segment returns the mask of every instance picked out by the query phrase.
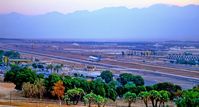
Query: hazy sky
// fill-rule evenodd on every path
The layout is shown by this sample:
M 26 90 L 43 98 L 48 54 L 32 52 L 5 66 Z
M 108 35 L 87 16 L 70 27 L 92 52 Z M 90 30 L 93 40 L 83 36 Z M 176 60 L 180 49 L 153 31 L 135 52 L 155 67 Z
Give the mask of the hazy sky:
M 156 4 L 165 4 L 174 5 L 183 6 L 191 4 L 195 4 L 199 5 L 199 0 L 0 0 L 0 13 L 6 13 L 15 12 L 24 14 L 29 15 L 43 14 L 51 12 L 53 12 L 68 13 L 81 10 L 87 10 L 91 11 L 102 8 L 107 7 L 113 7 L 124 6 L 128 8 L 141 8 L 150 6 Z

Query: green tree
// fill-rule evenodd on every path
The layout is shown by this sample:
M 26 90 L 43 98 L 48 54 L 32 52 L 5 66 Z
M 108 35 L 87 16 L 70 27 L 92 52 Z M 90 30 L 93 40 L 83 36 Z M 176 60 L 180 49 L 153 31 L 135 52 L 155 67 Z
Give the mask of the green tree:
M 156 84 L 153 86 L 154 90 L 160 91 L 163 90 L 167 91 L 171 94 L 170 99 L 173 99 L 175 97 L 175 93 L 179 90 L 182 90 L 181 87 L 172 83 L 166 82 L 162 82 L 164 83 L 160 83 Z
M 105 87 L 105 83 L 102 81 L 104 80 L 98 79 L 95 80 L 90 83 L 91 90 L 93 90 L 93 94 L 94 93 L 103 97 L 107 96 L 106 95 Z
M 84 90 L 80 88 L 73 88 L 75 89 L 71 89 L 67 91 L 65 95 L 66 95 L 67 98 L 67 95 L 70 100 L 71 101 L 72 101 L 74 105 L 78 104 L 79 101 L 82 100 L 82 99 L 84 95 Z
M 158 101 L 159 101 L 161 96 L 159 92 L 155 90 L 151 90 L 150 92 L 149 90 L 150 97 L 150 101 L 151 99 L 152 105 L 153 107 L 157 107 Z
M 45 79 L 45 83 L 46 89 L 49 93 L 47 94 L 50 94 L 53 89 L 54 84 L 60 80 L 61 80 L 61 78 L 58 74 L 54 74 L 54 73 L 50 75 L 49 76 L 49 77 Z
M 163 107 L 165 106 L 165 102 L 169 101 L 169 97 L 170 95 L 168 91 L 167 91 L 161 90 L 163 91 L 159 91 L 159 92 L 161 96 L 160 95 L 160 100 L 159 107 L 160 107 L 162 103 Z
M 37 68 L 38 68 L 37 64 L 35 62 L 34 64 L 33 62 L 32 67 L 36 69 Z
M 132 81 L 133 77 L 133 75 L 129 73 L 123 73 L 119 75 L 118 81 L 123 85 L 125 85 L 127 83 Z
M 123 73 L 122 75 L 121 73 L 118 79 L 119 82 L 123 85 L 124 85 L 129 82 L 133 82 L 136 86 L 139 86 L 144 85 L 144 79 L 140 76 L 135 76 L 129 73 Z
M 106 97 L 114 101 L 116 100 L 117 96 L 117 94 L 116 89 L 113 88 L 109 86 L 105 89 L 107 89 L 106 92 Z
M 4 54 L 4 56 L 6 56 L 12 59 L 19 59 L 20 58 L 20 54 L 18 52 L 12 51 L 5 51 Z
M 62 68 L 62 66 L 60 65 L 55 65 L 54 69 L 58 74 L 59 72 Z
M 136 83 L 136 86 L 140 86 L 144 85 L 144 80 L 141 76 L 137 75 L 138 76 L 134 76 L 132 81 L 133 81 L 135 85 Z
M 140 92 L 138 96 L 143 100 L 146 107 L 148 107 L 148 103 L 150 96 L 151 95 L 147 92 L 141 92 L 141 94 Z
M 152 90 L 154 90 L 153 86 L 146 86 L 145 89 L 146 87 L 146 91 L 148 91 L 148 92 Z
M 37 76 L 35 72 L 30 69 L 26 68 L 22 69 L 21 70 L 21 71 L 17 73 L 15 79 L 14 84 L 17 86 L 14 88 L 19 89 L 21 90 L 22 86 L 23 83 L 26 82 L 34 83 L 35 79 L 36 81 Z
M 128 107 L 131 107 L 131 104 L 136 101 L 137 97 L 135 93 L 134 93 L 129 92 L 125 93 L 123 97 L 124 97 L 125 101 L 128 102 Z
M 46 68 L 51 70 L 52 73 L 53 71 L 54 66 L 51 64 L 49 64 L 49 66 L 48 64 Z
M 0 50 L 0 65 L 2 63 L 2 59 L 4 54 L 4 51 L 2 50 Z
M 145 92 L 146 91 L 146 87 L 144 86 L 137 86 L 134 91 L 134 93 L 138 94 L 137 95 L 141 92 Z
M 102 97 L 103 96 L 97 95 L 95 99 L 96 104 L 97 102 L 98 107 L 101 107 L 102 104 L 103 106 L 104 107 L 107 101 L 107 99 Z
M 178 107 L 199 107 L 199 91 L 191 90 L 186 90 L 182 92 L 182 96 L 175 99 L 174 100 L 177 106 Z
M 132 82 L 128 82 L 128 83 L 124 85 L 124 86 L 126 90 L 126 91 L 130 91 L 134 88 L 136 88 L 136 85 Z
M 72 77 L 68 76 L 66 76 L 63 78 L 63 82 L 66 90 L 73 89 L 74 87 L 73 83 L 72 82 Z
M 83 97 L 86 104 L 87 102 L 88 106 L 89 107 L 91 107 L 91 103 L 95 103 L 96 97 L 97 95 L 91 92 L 92 93 L 88 94 Z
M 104 71 L 103 71 L 100 76 L 101 76 L 101 78 L 105 80 L 106 83 L 108 83 L 113 80 L 113 75 L 111 71 L 106 71 L 108 70 Z
M 118 86 L 117 88 L 116 86 L 116 91 L 118 96 L 121 97 L 126 93 L 126 89 L 122 86 Z
M 5 74 L 4 81 L 7 82 L 14 82 L 12 83 L 16 82 L 16 76 L 19 72 L 20 74 L 21 69 L 22 70 L 24 69 L 16 65 L 11 65 L 11 69 L 7 72 Z
M 117 97 L 117 93 L 116 88 L 117 82 L 115 81 L 110 81 L 109 83 L 104 85 L 104 86 L 106 93 L 106 98 L 108 98 L 114 101 L 115 101 Z

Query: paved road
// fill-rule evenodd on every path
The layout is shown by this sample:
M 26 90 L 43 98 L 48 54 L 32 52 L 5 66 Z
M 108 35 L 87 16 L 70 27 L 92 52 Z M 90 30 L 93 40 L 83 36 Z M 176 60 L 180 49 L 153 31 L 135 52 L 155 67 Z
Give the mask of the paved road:
M 158 82 L 172 82 L 181 85 L 184 89 L 191 88 L 196 85 L 199 84 L 199 78 L 188 77 L 179 75 L 164 73 L 156 71 L 145 70 L 141 69 L 136 69 L 124 67 L 116 65 L 104 64 L 98 62 L 94 62 L 83 60 L 71 58 L 69 58 L 58 56 L 44 54 L 35 52 L 24 51 L 14 50 L 21 53 L 28 54 L 32 54 L 34 55 L 47 57 L 52 59 L 56 59 L 64 61 L 77 63 L 91 65 L 99 67 L 102 67 L 106 69 L 119 70 L 121 71 L 134 73 L 134 74 L 143 76 L 146 81 L 146 85 L 150 85 L 154 84 Z M 6 49 L 9 50 L 13 50 L 11 49 Z

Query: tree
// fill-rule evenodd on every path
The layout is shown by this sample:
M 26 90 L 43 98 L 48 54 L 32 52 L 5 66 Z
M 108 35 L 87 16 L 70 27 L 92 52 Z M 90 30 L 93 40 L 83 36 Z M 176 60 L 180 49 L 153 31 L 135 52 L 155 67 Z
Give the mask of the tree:
M 66 94 L 64 95 L 69 98 L 69 100 L 73 102 L 74 105 L 78 104 L 78 101 L 82 100 L 82 99 L 84 95 L 84 90 L 80 88 L 76 88 L 68 90 Z
M 90 93 L 91 91 L 90 86 L 87 80 L 82 78 L 80 78 L 80 87 L 78 88 L 82 88 L 85 92 L 86 93 Z
M 151 90 L 150 92 L 149 90 L 150 97 L 150 101 L 151 99 L 152 105 L 153 107 L 157 107 L 158 101 L 159 101 L 161 96 L 159 92 L 155 90 Z
M 25 97 L 30 97 L 28 98 L 36 97 L 41 99 L 43 96 L 45 92 L 44 80 L 42 79 L 38 79 L 36 80 L 35 80 L 34 84 L 32 84 L 29 82 L 23 83 L 22 88 L 23 93 Z
M 116 89 L 112 88 L 113 87 L 108 86 L 106 90 L 106 97 L 114 101 L 116 100 L 117 96 L 117 94 Z
M 128 107 L 131 107 L 131 104 L 136 101 L 137 97 L 135 93 L 128 92 L 124 94 L 124 97 L 125 101 L 129 102 L 128 103 Z
M 191 89 L 193 90 L 186 90 L 182 92 L 182 96 L 175 99 L 174 100 L 174 101 L 177 106 L 178 107 L 199 107 L 199 91 L 195 90 Z
M 166 82 L 162 82 L 164 83 L 160 83 L 156 84 L 153 86 L 154 90 L 160 91 L 163 90 L 167 91 L 171 94 L 170 99 L 173 99 L 175 97 L 175 93 L 179 90 L 182 90 L 181 87 L 172 83 Z
M 123 85 L 125 85 L 127 83 L 132 81 L 133 77 L 133 75 L 129 73 L 123 73 L 119 75 L 118 81 Z
M 143 100 L 146 107 L 148 107 L 148 103 L 150 95 L 148 92 L 141 92 L 141 94 L 140 92 L 138 96 Z
M 34 88 L 35 90 L 34 85 L 35 84 L 32 84 L 29 82 L 25 83 L 23 83 L 22 87 L 22 91 L 24 96 L 30 98 L 34 96 L 36 92 L 35 92 Z
M 11 68 L 9 71 L 5 73 L 4 81 L 7 82 L 14 82 L 12 83 L 16 82 L 15 78 L 16 80 L 16 76 L 23 68 L 20 67 L 16 65 L 11 65 L 10 64 Z
M 62 67 L 59 65 L 55 65 L 54 69 L 58 74 L 59 72 L 59 71 Z
M 2 64 L 2 60 L 4 53 L 4 51 L 2 50 L 0 50 L 0 64 Z
M 19 73 L 16 75 L 16 81 L 14 82 L 16 85 L 16 89 L 21 89 L 21 87 L 23 83 L 23 82 L 27 82 L 34 83 L 35 79 L 36 81 L 37 76 L 35 72 L 30 69 L 25 69 L 27 68 L 24 69 Z
M 35 80 L 34 84 L 37 90 L 37 94 L 40 99 L 41 99 L 46 91 L 44 80 L 44 79 L 39 78 Z
M 136 85 L 133 83 L 132 82 L 128 82 L 128 83 L 124 85 L 124 86 L 127 92 L 128 91 L 132 91 L 133 88 L 136 88 Z
M 154 90 L 153 86 L 146 86 L 145 89 L 146 87 L 146 91 L 148 91 L 148 92 L 152 90 Z
M 90 83 L 91 90 L 93 90 L 93 94 L 94 93 L 97 95 L 101 95 L 99 96 L 105 97 L 106 95 L 105 87 L 105 83 L 102 81 L 104 80 L 98 79 L 95 80 Z
M 129 82 L 133 82 L 136 86 L 139 86 L 144 85 L 144 79 L 140 76 L 135 76 L 129 73 L 123 73 L 122 75 L 121 73 L 118 79 L 119 82 L 123 85 L 124 85 Z
M 134 76 L 132 80 L 134 83 L 135 84 L 137 85 L 135 86 L 140 86 L 144 85 L 144 80 L 141 76 L 137 75 L 138 76 Z
M 45 79 L 45 82 L 46 90 L 51 93 L 51 92 L 53 89 L 54 84 L 61 80 L 61 77 L 57 74 L 54 73 L 50 75 L 49 74 L 48 78 Z
M 19 59 L 20 58 L 20 54 L 18 52 L 12 51 L 5 51 L 4 54 L 4 56 L 6 56 L 12 59 Z
M 53 96 L 57 96 L 57 97 L 60 102 L 60 106 L 61 104 L 61 99 L 64 95 L 65 87 L 63 86 L 63 82 L 59 80 L 59 81 L 55 83 L 53 87 L 53 91 L 51 91 L 51 93 Z
M 12 82 L 17 86 L 14 88 L 21 90 L 22 86 L 23 83 L 25 82 L 29 82 L 33 84 L 35 80 L 37 77 L 36 72 L 35 72 L 30 69 L 26 68 L 22 68 L 14 65 L 15 66 L 12 66 L 10 71 L 6 72 L 5 76 L 4 81 L 8 82 Z
M 114 101 L 116 100 L 117 96 L 116 86 L 117 82 L 115 81 L 110 81 L 109 83 L 104 85 L 104 86 L 106 93 L 106 98 L 108 98 Z
M 100 76 L 101 76 L 101 78 L 105 80 L 106 83 L 110 83 L 108 82 L 112 81 L 113 77 L 113 75 L 111 71 L 106 71 L 108 70 L 104 71 L 103 71 Z
M 122 86 L 118 86 L 116 89 L 117 95 L 120 97 L 122 97 L 126 92 L 125 88 Z
M 138 94 L 137 95 L 141 92 L 145 92 L 146 91 L 146 87 L 144 86 L 138 86 L 137 86 L 135 91 L 134 89 L 134 93 Z
M 161 106 L 162 103 L 164 107 L 165 105 L 165 101 L 166 103 L 169 99 L 169 95 L 170 95 L 168 91 L 161 90 L 163 91 L 159 91 L 159 92 L 161 96 L 160 95 L 160 100 L 159 107 Z
M 48 64 L 46 68 L 51 70 L 52 73 L 54 67 L 52 66 L 54 65 L 50 64 L 49 65 Z
M 91 107 L 91 103 L 94 103 L 96 99 L 96 97 L 97 95 L 91 92 L 92 93 L 88 94 L 83 97 L 86 104 L 87 103 L 88 103 L 88 107 Z
M 37 68 L 38 68 L 37 64 L 35 62 L 34 64 L 33 62 L 32 67 L 36 69 Z
M 124 85 L 126 92 L 128 91 L 134 93 L 136 93 L 138 95 L 140 92 L 145 91 L 146 91 L 146 90 L 145 86 L 139 86 L 135 87 L 137 86 L 133 83 L 132 82 L 128 82 L 128 83 Z
M 97 95 L 95 98 L 95 102 L 97 103 L 98 107 L 101 107 L 102 104 L 103 106 L 104 107 L 107 101 L 107 99 L 102 97 L 103 96 Z
M 66 90 L 73 89 L 74 87 L 72 83 L 72 77 L 68 76 L 66 76 L 63 78 L 63 82 Z

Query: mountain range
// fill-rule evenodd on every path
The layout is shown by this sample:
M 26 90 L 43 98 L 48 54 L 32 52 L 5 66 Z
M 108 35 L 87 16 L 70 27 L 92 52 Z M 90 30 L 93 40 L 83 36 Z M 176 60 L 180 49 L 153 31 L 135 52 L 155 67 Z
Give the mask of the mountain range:
M 91 12 L 87 11 L 79 11 L 72 13 L 67 14 L 63 14 L 55 12 L 48 13 L 41 15 L 25 15 L 17 13 L 0 14 L 0 38 L 30 38 L 65 39 L 118 39 L 131 41 L 132 40 L 169 40 L 199 40 L 199 6 L 195 5 L 190 5 L 182 7 L 167 5 L 158 4 L 160 5 L 155 5 L 145 8 L 134 8 L 130 9 L 123 7 L 115 7 L 105 8 Z

